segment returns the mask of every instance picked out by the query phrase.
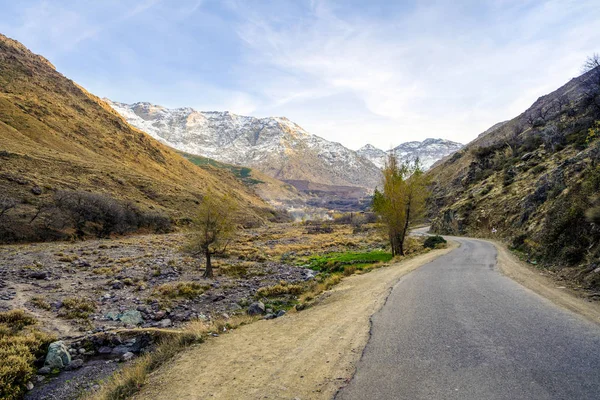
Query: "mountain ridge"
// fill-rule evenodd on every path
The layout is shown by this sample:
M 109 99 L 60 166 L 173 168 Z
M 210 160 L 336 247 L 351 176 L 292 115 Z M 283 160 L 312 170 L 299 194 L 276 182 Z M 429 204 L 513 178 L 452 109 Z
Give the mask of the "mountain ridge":
M 388 151 L 382 150 L 370 144 L 368 144 L 357 150 L 358 154 L 368 159 L 382 169 L 386 159 L 391 152 L 395 153 L 397 158 L 401 163 L 406 162 L 414 162 L 418 157 L 423 168 L 427 170 L 439 160 L 461 149 L 464 145 L 460 143 L 440 138 L 428 138 L 420 142 L 418 141 L 411 141 L 402 143 Z
M 189 107 L 171 109 L 146 102 L 128 104 L 105 100 L 130 123 L 166 144 L 178 150 L 211 158 L 222 162 L 255 168 L 279 180 L 307 180 L 321 184 L 345 186 L 356 186 L 371 190 L 378 184 L 381 177 L 380 171 L 374 164 L 339 143 L 330 141 L 309 133 L 297 124 L 284 117 L 271 117 L 259 118 L 239 115 L 226 111 L 197 111 Z

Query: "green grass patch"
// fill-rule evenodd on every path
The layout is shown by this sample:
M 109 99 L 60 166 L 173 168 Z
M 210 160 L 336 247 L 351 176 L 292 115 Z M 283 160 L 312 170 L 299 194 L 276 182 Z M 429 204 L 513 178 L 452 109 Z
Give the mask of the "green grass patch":
M 306 262 L 308 264 L 308 268 L 318 271 L 335 272 L 344 272 L 346 268 L 351 268 L 355 270 L 360 270 L 366 266 L 382 262 L 389 262 L 392 258 L 392 254 L 387 252 L 379 251 L 373 251 L 371 252 L 356 252 L 334 253 L 330 253 L 322 255 L 310 257 Z
M 231 172 L 235 177 L 239 179 L 244 183 L 248 185 L 254 185 L 259 184 L 264 182 L 262 181 L 251 177 L 252 169 L 245 167 L 241 167 L 223 163 L 217 161 L 209 158 L 191 154 L 180 152 L 180 154 L 194 164 L 202 168 L 209 166 L 221 169 L 225 169 Z

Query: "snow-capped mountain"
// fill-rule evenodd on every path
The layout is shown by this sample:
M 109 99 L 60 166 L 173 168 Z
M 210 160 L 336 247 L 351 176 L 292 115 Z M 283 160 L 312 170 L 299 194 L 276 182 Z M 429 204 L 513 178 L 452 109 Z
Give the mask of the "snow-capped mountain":
M 238 115 L 228 112 L 200 112 L 190 108 L 169 109 L 148 103 L 123 104 L 105 99 L 127 122 L 157 139 L 178 150 L 211 158 L 226 163 L 252 167 L 280 180 L 301 180 L 330 185 L 343 185 L 358 186 L 371 190 L 378 184 L 381 176 L 381 171 L 376 165 L 349 149 L 336 142 L 331 142 L 307 132 L 301 127 L 284 117 L 258 118 Z
M 383 168 L 387 155 L 391 152 L 395 152 L 396 156 L 400 162 L 408 161 L 412 162 L 418 157 L 422 165 L 425 170 L 429 168 L 437 161 L 462 148 L 465 145 L 458 143 L 443 139 L 436 139 L 430 138 L 420 142 L 416 141 L 406 142 L 399 145 L 393 149 L 387 152 L 368 144 L 359 149 L 357 153 L 379 167 Z

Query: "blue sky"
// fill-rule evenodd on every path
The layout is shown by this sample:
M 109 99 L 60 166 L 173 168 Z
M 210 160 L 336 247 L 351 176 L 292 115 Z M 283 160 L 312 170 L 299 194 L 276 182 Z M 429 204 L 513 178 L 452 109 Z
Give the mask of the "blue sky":
M 288 117 L 313 133 L 355 149 L 369 142 L 384 149 L 405 141 L 436 137 L 467 142 L 495 123 L 516 116 L 542 95 L 552 91 L 579 74 L 581 66 L 587 56 L 600 51 L 600 5 L 597 0 L 531 1 L 496 0 L 486 1 L 231 0 L 87 0 L 0 0 L 0 32 L 17 40 L 50 60 L 58 70 L 96 95 L 123 102 L 147 101 L 169 107 L 189 106 L 199 110 L 229 110 L 243 115 Z

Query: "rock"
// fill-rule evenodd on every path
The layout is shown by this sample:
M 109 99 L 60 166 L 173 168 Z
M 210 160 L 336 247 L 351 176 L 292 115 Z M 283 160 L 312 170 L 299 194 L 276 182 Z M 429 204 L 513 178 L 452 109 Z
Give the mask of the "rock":
M 115 311 L 109 311 L 109 312 L 105 314 L 105 318 L 110 320 L 117 321 L 119 318 L 119 313 Z
M 35 271 L 28 274 L 29 278 L 41 280 L 45 279 L 48 277 L 48 273 L 45 271 Z
M 35 185 L 37 186 L 32 187 L 31 192 L 35 195 L 40 195 L 42 194 L 42 190 L 39 186 Z
M 111 287 L 112 289 L 119 290 L 124 288 L 124 283 L 118 280 L 116 280 L 112 282 Z
M 44 366 L 38 370 L 38 374 L 43 375 L 47 375 L 51 373 L 51 368 L 47 366 Z
M 277 314 L 276 316 L 279 317 L 281 317 L 286 314 L 286 311 L 282 310 L 280 310 Z
M 143 323 L 143 318 L 140 312 L 136 310 L 129 310 L 119 315 L 118 320 L 126 324 L 135 325 L 139 325 Z
M 27 382 L 26 385 L 26 389 L 29 391 L 33 390 L 34 386 L 32 382 Z
M 50 344 L 46 357 L 44 365 L 51 368 L 58 368 L 62 369 L 71 363 L 71 357 L 63 341 L 58 341 Z
M 265 312 L 265 307 L 264 303 L 260 302 L 255 302 L 251 304 L 248 308 L 247 313 L 252 316 L 255 315 L 264 314 Z
M 116 346 L 112 351 L 112 355 L 113 354 L 121 356 L 125 354 L 126 353 L 130 352 L 130 347 L 125 345 L 118 345 L 120 346 Z
M 159 320 L 163 319 L 166 315 L 166 312 L 161 310 L 162 311 L 157 311 L 154 315 L 153 319 L 158 321 Z
M 267 314 L 266 314 L 264 318 L 264 319 L 268 320 L 277 318 L 276 317 L 276 315 L 271 313 Z
M 107 346 L 103 346 L 99 348 L 98 351 L 99 354 L 108 354 L 112 353 L 112 348 Z
M 85 348 L 81 348 L 78 350 L 79 354 L 85 354 L 86 352 Z
M 65 366 L 65 370 L 72 370 L 80 368 L 83 366 L 84 362 L 82 359 L 74 359 L 66 368 Z
M 134 353 L 130 352 L 126 352 L 128 353 L 123 354 L 121 358 L 122 361 L 126 362 L 134 358 L 135 357 Z
M 169 319 L 164 319 L 159 322 L 158 321 L 158 326 L 162 328 L 166 328 L 171 326 L 172 325 L 172 321 Z

